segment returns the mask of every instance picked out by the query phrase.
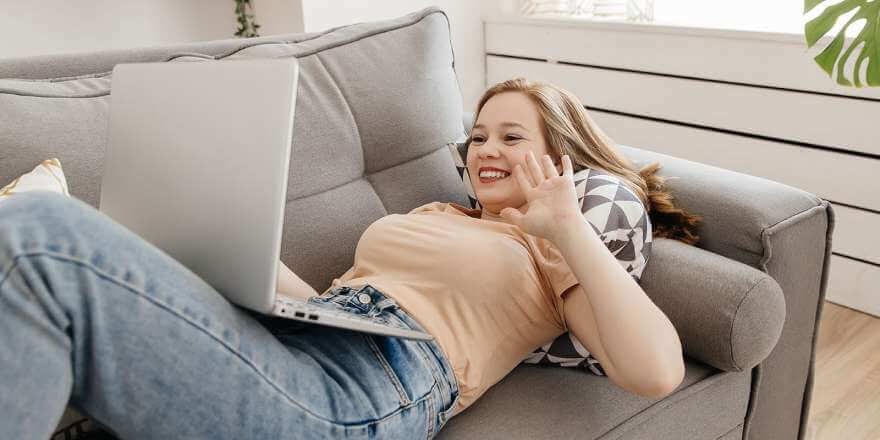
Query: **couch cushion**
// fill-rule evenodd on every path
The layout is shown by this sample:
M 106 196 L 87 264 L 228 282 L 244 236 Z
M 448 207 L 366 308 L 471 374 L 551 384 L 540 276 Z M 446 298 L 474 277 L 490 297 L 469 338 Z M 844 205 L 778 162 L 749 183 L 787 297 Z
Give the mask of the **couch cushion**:
M 437 438 L 445 440 L 540 439 L 632 439 L 673 440 L 697 438 L 716 439 L 742 423 L 747 407 L 751 380 L 750 372 L 723 372 L 685 357 L 686 373 L 682 382 L 673 394 L 661 400 L 642 397 L 622 390 L 605 376 L 597 376 L 573 369 L 521 364 L 470 407 L 450 420 L 443 428 Z
M 431 201 L 467 202 L 445 145 L 463 136 L 461 98 L 457 83 L 447 17 L 440 9 L 431 7 L 397 19 L 346 26 L 318 34 L 278 36 L 246 42 L 230 40 L 225 51 L 215 42 L 203 43 L 212 52 L 201 55 L 197 44 L 185 52 L 151 61 L 190 61 L 252 57 L 298 57 L 300 71 L 281 259 L 316 290 L 323 291 L 334 277 L 350 268 L 358 238 L 370 223 L 387 214 L 405 212 Z M 109 97 L 112 79 L 108 70 L 71 77 L 35 80 L 0 79 L 0 109 L 5 121 L 0 127 L 0 180 L 7 180 L 28 170 L 35 161 L 57 156 L 65 165 L 72 194 L 97 208 L 105 147 Z M 113 68 L 106 53 L 99 53 L 102 68 Z M 130 60 L 129 54 L 117 53 L 120 60 Z

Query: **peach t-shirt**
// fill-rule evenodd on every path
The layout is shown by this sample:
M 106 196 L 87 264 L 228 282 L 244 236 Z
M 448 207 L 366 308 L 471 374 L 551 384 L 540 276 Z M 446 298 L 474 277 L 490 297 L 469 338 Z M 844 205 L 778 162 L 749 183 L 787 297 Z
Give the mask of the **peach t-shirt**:
M 358 287 L 368 283 L 392 298 L 434 337 L 452 364 L 459 386 L 459 404 L 452 415 L 461 412 L 520 363 L 533 349 L 552 340 L 567 330 L 564 319 L 562 293 L 578 282 L 558 250 L 548 240 L 524 233 L 520 228 L 497 216 L 490 220 L 480 218 L 480 210 L 467 208 L 455 203 L 433 202 L 414 209 L 405 215 L 393 214 L 378 219 L 365 230 L 357 245 L 353 266 L 340 277 L 333 280 L 331 288 L 341 286 Z

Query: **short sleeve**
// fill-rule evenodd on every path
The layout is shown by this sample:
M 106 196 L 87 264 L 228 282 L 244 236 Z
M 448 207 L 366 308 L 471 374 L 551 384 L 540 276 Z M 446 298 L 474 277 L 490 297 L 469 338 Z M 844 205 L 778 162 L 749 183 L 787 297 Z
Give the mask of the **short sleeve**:
M 561 298 L 563 293 L 569 288 L 580 283 L 566 262 L 558 249 L 547 241 L 545 250 L 541 253 L 543 257 L 540 265 L 550 287 L 555 296 Z

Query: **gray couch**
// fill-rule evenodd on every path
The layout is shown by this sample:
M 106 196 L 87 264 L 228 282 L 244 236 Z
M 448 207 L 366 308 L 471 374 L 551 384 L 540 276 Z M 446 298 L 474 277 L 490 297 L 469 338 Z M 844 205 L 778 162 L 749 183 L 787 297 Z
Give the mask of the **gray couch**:
M 49 157 L 59 157 L 74 195 L 97 208 L 113 65 L 125 62 L 207 62 L 246 57 L 299 57 L 301 68 L 281 259 L 319 292 L 351 266 L 358 238 L 369 224 L 386 214 L 403 213 L 430 201 L 468 202 L 446 145 L 463 137 L 472 117 L 462 107 L 446 15 L 440 9 L 428 8 L 397 19 L 335 28 L 323 33 L 281 35 L 67 55 L 0 60 L 0 182 L 8 181 Z M 814 195 L 783 184 L 629 146 L 619 148 L 639 165 L 661 161 L 661 175 L 681 177 L 666 183 L 681 206 L 704 217 L 697 247 L 659 238 L 639 284 L 679 329 L 686 357 L 687 374 L 677 391 L 663 399 L 644 398 L 624 391 L 604 377 L 569 368 L 521 364 L 463 413 L 448 422 L 439 436 L 444 439 L 529 439 L 544 438 L 613 439 L 792 439 L 804 437 L 813 381 L 815 340 L 825 292 L 834 215 L 830 205 Z

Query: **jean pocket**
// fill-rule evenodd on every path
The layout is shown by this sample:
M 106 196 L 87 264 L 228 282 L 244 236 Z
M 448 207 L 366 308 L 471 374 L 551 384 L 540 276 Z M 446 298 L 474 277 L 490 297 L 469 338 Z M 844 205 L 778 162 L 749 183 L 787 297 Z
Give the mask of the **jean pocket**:
M 439 419 L 438 428 L 437 426 L 438 431 L 448 422 L 457 406 L 458 400 L 457 396 L 450 405 L 449 409 L 438 411 Z
M 398 393 L 399 403 L 402 407 L 410 404 L 411 400 L 399 377 L 376 342 L 374 336 L 370 335 L 363 335 L 370 349 L 373 353 L 376 359 L 386 374 L 391 383 Z

